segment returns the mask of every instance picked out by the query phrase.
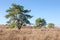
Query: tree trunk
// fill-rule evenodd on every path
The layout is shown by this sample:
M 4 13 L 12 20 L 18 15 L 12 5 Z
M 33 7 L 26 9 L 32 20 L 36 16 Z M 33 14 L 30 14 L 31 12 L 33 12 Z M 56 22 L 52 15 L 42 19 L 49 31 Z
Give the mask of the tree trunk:
M 18 26 L 18 29 L 21 29 L 21 26 Z

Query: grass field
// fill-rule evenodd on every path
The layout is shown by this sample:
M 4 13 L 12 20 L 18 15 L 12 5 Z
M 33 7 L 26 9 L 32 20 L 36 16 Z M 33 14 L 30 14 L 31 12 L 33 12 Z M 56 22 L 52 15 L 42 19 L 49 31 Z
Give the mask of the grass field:
M 60 40 L 60 28 L 43 28 L 39 29 L 31 28 L 23 28 L 20 30 L 19 30 L 16 28 L 10 29 L 0 28 L 0 40 Z

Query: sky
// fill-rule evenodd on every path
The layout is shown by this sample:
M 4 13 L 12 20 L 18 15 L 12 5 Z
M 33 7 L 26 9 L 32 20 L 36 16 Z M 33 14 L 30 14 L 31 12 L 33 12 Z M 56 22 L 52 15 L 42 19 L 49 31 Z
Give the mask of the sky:
M 13 3 L 18 4 L 24 6 L 25 10 L 26 9 L 32 10 L 31 11 L 29 14 L 33 16 L 32 20 L 31 18 L 30 21 L 31 23 L 35 23 L 35 20 L 40 17 L 45 19 L 47 23 L 53 23 L 57 26 L 60 26 L 60 0 L 0 0 L 0 24 L 6 24 L 7 19 L 5 17 L 6 13 L 7 14 L 6 10 L 10 7 L 11 7 L 12 2 Z

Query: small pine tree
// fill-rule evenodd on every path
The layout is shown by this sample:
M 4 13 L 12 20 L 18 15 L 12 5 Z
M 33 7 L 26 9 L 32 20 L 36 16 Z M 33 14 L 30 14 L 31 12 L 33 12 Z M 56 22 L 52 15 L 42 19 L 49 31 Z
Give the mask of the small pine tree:
M 48 28 L 54 28 L 55 25 L 52 23 L 48 23 Z
M 46 22 L 45 19 L 37 18 L 35 22 L 36 26 L 36 27 L 40 27 L 40 28 L 44 26 L 46 26 Z

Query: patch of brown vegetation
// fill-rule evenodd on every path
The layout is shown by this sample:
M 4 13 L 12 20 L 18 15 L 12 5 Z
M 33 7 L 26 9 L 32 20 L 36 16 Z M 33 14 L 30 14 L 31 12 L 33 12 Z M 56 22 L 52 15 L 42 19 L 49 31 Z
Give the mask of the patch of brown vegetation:
M 19 30 L 16 28 L 10 29 L 6 29 L 0 28 L 0 40 L 60 40 L 60 28 L 46 28 L 36 29 L 32 28 L 34 29 L 28 28 L 23 28 L 20 30 Z

